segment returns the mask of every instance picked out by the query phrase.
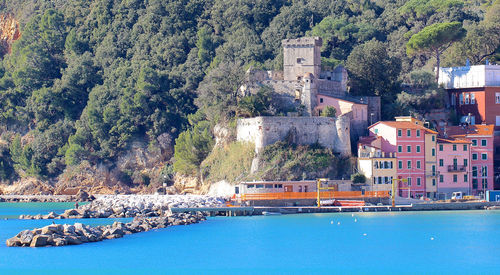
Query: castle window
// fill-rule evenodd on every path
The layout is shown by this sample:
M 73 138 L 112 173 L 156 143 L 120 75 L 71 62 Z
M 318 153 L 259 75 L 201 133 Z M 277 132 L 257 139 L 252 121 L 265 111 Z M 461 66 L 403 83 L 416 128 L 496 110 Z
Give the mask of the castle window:
M 320 103 L 323 103 L 323 98 L 320 98 Z
M 496 92 L 495 95 L 495 102 L 496 104 L 500 104 L 500 93 L 498 92 Z

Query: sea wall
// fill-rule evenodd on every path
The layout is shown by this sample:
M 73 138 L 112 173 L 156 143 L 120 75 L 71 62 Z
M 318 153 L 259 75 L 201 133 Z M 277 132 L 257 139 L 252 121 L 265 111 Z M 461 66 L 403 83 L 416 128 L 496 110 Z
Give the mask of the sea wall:
M 94 227 L 80 223 L 75 223 L 74 225 L 66 224 L 54 224 L 31 230 L 24 230 L 6 241 L 6 245 L 10 247 L 20 246 L 29 247 L 57 246 L 74 245 L 111 239 L 121 238 L 125 235 L 163 228 L 176 225 L 186 225 L 205 220 L 205 216 L 200 211 L 194 214 L 190 213 L 178 213 L 160 217 L 152 218 L 137 217 L 132 221 L 128 223 L 115 222 L 111 225 L 99 226 Z
M 338 119 L 327 117 L 257 117 L 253 118 L 239 119 L 237 123 L 237 140 L 251 142 L 255 143 L 255 151 L 258 153 L 266 146 L 288 138 L 292 143 L 304 145 L 313 144 L 317 142 L 323 146 L 343 155 L 350 155 L 350 141 L 349 118 L 343 117 Z

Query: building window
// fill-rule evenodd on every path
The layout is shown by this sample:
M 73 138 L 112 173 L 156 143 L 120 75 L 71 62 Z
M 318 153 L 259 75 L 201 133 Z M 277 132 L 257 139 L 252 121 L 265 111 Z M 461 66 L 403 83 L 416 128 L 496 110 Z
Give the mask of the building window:
M 441 143 L 439 146 L 439 151 L 443 151 L 443 146 Z
M 471 94 L 471 98 L 470 102 L 471 104 L 475 104 L 476 103 L 475 98 L 475 93 L 471 93 L 470 96 Z
M 432 181 L 432 186 L 436 186 L 436 179 L 433 178 Z
M 487 179 L 482 179 L 482 188 L 483 190 L 487 189 Z
M 477 139 L 472 139 L 472 146 L 477 146 Z
M 457 183 L 455 182 L 457 182 L 457 178 L 458 178 L 456 174 L 454 174 L 453 177 L 453 182 Z
M 408 186 L 411 186 L 411 177 L 408 177 L 407 180 Z
M 398 152 L 401 153 L 402 151 L 402 147 L 400 144 L 398 147 Z
M 464 159 L 464 165 L 466 168 L 468 164 L 468 160 L 466 159 Z
M 323 103 L 323 98 L 320 98 L 320 103 Z
M 444 182 L 444 176 L 443 175 L 439 175 L 439 180 L 440 182 Z
M 451 97 L 451 105 L 454 106 L 456 105 L 456 94 L 453 93 Z
M 482 153 L 481 156 L 482 161 L 483 160 L 487 160 L 487 153 Z
M 464 182 L 468 182 L 468 178 L 467 174 L 464 174 Z
M 431 151 L 431 155 L 434 156 L 436 155 L 435 148 L 432 148 Z
M 500 93 L 498 92 L 496 92 L 495 95 L 495 102 L 496 104 L 500 104 Z
M 488 175 L 488 171 L 487 166 L 482 166 L 482 173 L 481 173 L 483 177 L 487 177 Z
M 419 169 L 421 168 L 421 162 L 422 161 L 418 160 L 416 162 L 416 168 Z
M 398 161 L 398 167 L 399 169 L 403 169 L 403 163 L 400 159 L 400 161 Z
M 472 169 L 472 175 L 473 177 L 477 177 L 478 175 L 478 168 L 477 170 L 478 167 L 477 166 L 473 166 Z
M 453 151 L 457 151 L 457 147 L 455 143 L 453 146 L 452 144 L 453 150 Z
M 417 186 L 420 186 L 421 184 L 421 179 L 419 176 L 417 179 Z
M 444 166 L 444 162 L 443 159 L 439 159 L 439 166 L 442 167 Z
M 398 137 L 401 137 L 402 135 L 402 130 L 400 129 L 398 129 Z
M 481 146 L 487 146 L 487 140 L 486 139 L 482 139 L 481 142 Z
M 462 105 L 464 104 L 463 94 L 461 92 L 459 95 L 459 104 Z
M 467 151 L 467 145 L 463 145 L 463 151 Z
M 435 142 L 435 136 L 433 134 L 431 137 L 432 142 Z
M 432 165 L 432 176 L 436 176 L 436 166 L 434 165 Z
M 419 137 L 420 137 L 420 130 L 416 130 L 416 136 Z
M 411 137 L 411 131 L 409 128 L 407 131 L 407 137 Z
M 407 152 L 410 153 L 411 153 L 411 145 L 408 145 L 407 148 Z
M 465 104 L 469 104 L 469 95 L 467 92 L 465 95 Z
M 473 153 L 472 156 L 472 160 L 477 160 L 478 158 L 478 154 L 477 153 Z
M 408 160 L 407 163 L 407 168 L 410 169 L 411 169 L 411 160 Z
M 420 145 L 417 145 L 416 148 L 416 152 L 419 153 L 420 153 L 420 147 L 421 149 Z
M 298 58 L 296 59 L 297 63 L 297 64 L 301 64 L 302 62 L 302 58 Z

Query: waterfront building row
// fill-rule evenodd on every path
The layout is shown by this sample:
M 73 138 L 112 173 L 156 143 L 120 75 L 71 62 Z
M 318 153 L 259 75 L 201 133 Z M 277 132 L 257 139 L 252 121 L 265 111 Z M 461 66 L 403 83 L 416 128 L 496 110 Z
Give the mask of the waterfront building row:
M 453 192 L 461 191 L 466 194 L 477 195 L 483 194 L 484 190 L 490 190 L 494 188 L 493 173 L 493 142 L 494 134 L 493 125 L 448 126 L 444 126 L 435 131 L 425 127 L 422 121 L 409 117 L 396 117 L 396 121 L 381 121 L 369 126 L 369 136 L 360 138 L 358 145 L 358 170 L 367 177 L 368 190 L 375 191 L 391 191 L 393 179 L 397 181 L 399 196 L 417 198 L 423 197 L 432 198 L 449 198 Z

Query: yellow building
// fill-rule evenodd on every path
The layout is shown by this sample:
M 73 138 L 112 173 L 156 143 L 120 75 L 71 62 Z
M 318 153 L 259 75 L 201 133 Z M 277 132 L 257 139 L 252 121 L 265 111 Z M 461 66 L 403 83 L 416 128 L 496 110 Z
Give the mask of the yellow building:
M 362 174 L 364 174 L 367 180 L 366 182 L 367 186 L 366 190 L 371 191 L 391 191 L 392 185 L 392 179 L 396 178 L 397 174 L 396 159 L 396 153 L 385 153 L 380 150 L 380 138 L 368 137 L 361 140 L 358 146 L 358 171 Z
M 437 191 L 437 180 L 438 176 L 437 167 L 437 134 L 427 133 L 425 135 L 425 169 L 426 173 L 425 174 L 426 194 L 427 198 L 435 198 Z

